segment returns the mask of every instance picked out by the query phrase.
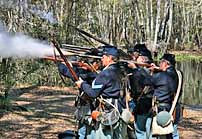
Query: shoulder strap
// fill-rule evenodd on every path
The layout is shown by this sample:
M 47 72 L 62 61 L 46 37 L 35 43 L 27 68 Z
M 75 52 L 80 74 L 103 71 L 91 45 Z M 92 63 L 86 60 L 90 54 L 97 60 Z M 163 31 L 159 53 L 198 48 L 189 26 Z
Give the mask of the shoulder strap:
M 182 86 L 182 81 L 183 75 L 182 77 L 182 72 L 178 70 L 176 70 L 178 77 L 178 86 L 176 94 L 174 98 L 174 99 L 171 109 L 169 113 L 172 115 L 177 103 L 180 93 Z

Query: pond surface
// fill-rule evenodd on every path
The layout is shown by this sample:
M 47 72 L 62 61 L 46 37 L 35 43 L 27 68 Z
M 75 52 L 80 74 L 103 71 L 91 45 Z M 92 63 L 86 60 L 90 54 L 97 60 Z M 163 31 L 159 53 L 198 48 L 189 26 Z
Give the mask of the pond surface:
M 192 105 L 197 105 L 202 104 L 202 62 L 192 61 L 187 61 L 183 62 L 178 62 L 176 68 L 179 69 L 183 72 L 184 77 L 183 90 L 182 99 L 182 103 Z

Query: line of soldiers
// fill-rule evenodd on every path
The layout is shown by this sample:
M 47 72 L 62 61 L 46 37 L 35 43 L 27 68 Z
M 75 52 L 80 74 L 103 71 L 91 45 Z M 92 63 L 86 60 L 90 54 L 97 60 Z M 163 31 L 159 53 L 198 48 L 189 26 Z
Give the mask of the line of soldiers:
M 147 63 L 151 65 L 150 67 L 139 66 L 130 61 L 126 65 L 119 62 L 119 53 L 117 48 L 113 46 L 103 46 L 101 57 L 102 69 L 99 73 L 86 70 L 85 68 L 74 66 L 73 68 L 77 73 L 80 78 L 79 80 L 75 82 L 81 92 L 76 99 L 76 104 L 77 110 L 75 114 L 78 121 L 79 121 L 78 130 L 79 139 L 125 139 L 129 138 L 146 139 L 156 138 L 179 139 L 179 135 L 177 127 L 180 117 L 180 103 L 179 98 L 177 98 L 176 113 L 173 121 L 167 113 L 163 113 L 160 117 L 158 113 L 162 112 L 169 112 L 172 106 L 175 95 L 177 91 L 179 80 L 175 67 L 175 56 L 171 54 L 164 54 L 160 61 L 159 68 L 154 64 L 151 53 L 144 44 L 138 44 L 128 51 L 132 60 L 138 63 Z M 165 135 L 155 135 L 152 133 L 153 117 L 157 115 L 158 123 L 166 127 L 169 124 L 168 121 L 172 121 L 174 129 L 172 132 Z M 59 63 L 58 67 L 63 76 L 73 79 L 67 67 L 63 63 Z M 152 104 L 155 104 L 157 109 L 155 110 Z

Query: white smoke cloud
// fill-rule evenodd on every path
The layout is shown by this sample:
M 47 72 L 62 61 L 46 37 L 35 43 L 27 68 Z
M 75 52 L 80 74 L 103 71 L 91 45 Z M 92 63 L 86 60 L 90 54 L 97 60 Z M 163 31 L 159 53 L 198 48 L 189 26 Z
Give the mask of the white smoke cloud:
M 43 57 L 48 55 L 53 56 L 53 47 L 45 43 L 22 34 L 11 35 L 6 32 L 7 29 L 2 25 L 1 20 L 0 22 L 0 57 L 4 57 L 5 58 L 9 57 L 22 58 L 36 58 Z M 28 1 L 26 0 L 21 1 L 5 0 L 0 0 L 0 7 L 15 8 L 15 7 L 20 5 L 26 13 L 30 14 L 30 12 L 35 15 L 46 20 L 52 24 L 57 23 L 55 18 L 53 17 L 53 13 L 51 12 L 47 12 L 39 10 L 36 5 L 32 5 L 31 7 L 33 8 L 29 9 L 28 10 L 28 5 L 27 7 Z
M 54 18 L 53 13 L 49 11 L 50 12 L 42 11 L 40 10 L 34 7 L 34 8 L 30 10 L 31 13 L 37 16 L 38 16 L 43 19 L 47 21 L 52 24 L 57 24 L 57 20 Z
M 36 58 L 43 57 L 49 55 L 53 55 L 53 47 L 50 46 L 50 45 L 43 43 L 38 40 L 33 39 L 30 37 L 20 34 L 19 34 L 13 36 L 8 34 L 4 32 L 0 32 L 0 57 L 9 58 L 7 57 L 24 58 Z

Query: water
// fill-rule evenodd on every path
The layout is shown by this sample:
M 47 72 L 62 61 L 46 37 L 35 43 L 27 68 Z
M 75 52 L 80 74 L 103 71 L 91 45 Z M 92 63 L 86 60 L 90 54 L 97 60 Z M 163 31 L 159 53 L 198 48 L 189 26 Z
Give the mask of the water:
M 183 62 L 178 62 L 177 65 L 177 69 L 179 69 L 183 72 L 184 78 L 183 91 L 182 98 L 182 102 L 185 104 L 193 105 L 197 105 L 202 104 L 202 62 L 192 61 L 187 61 Z

